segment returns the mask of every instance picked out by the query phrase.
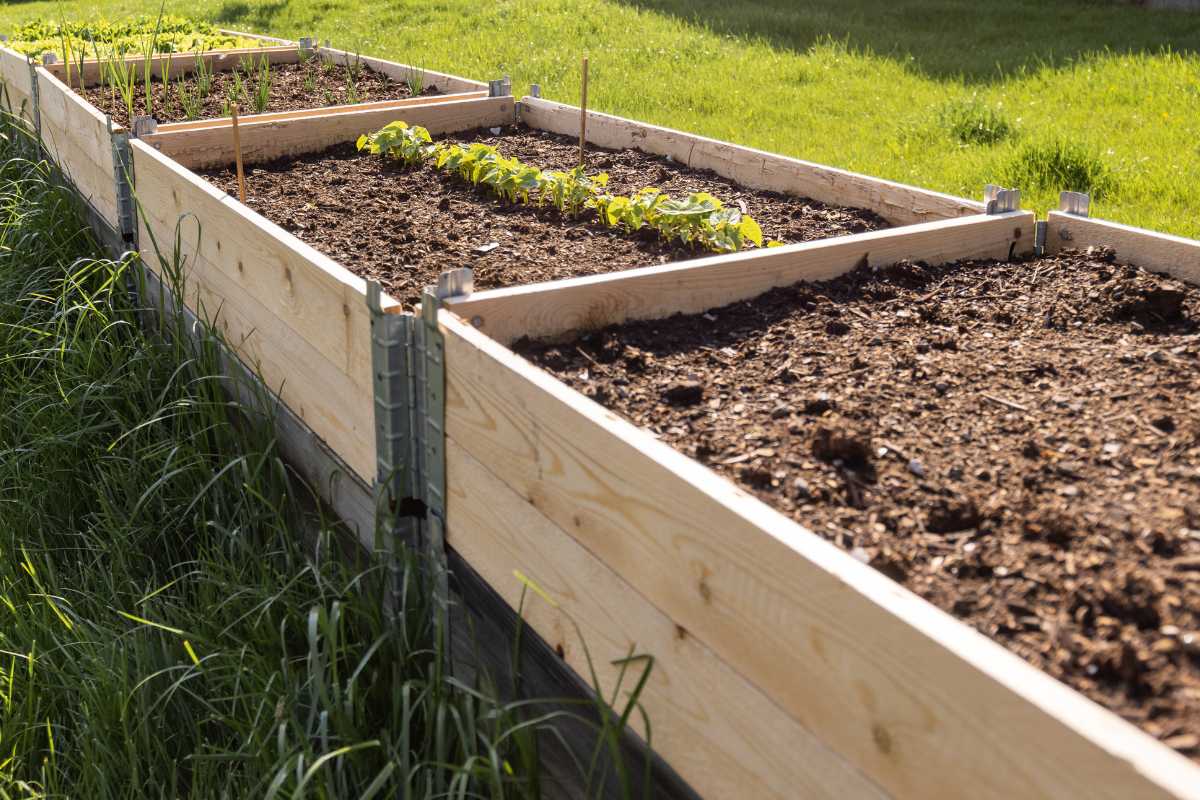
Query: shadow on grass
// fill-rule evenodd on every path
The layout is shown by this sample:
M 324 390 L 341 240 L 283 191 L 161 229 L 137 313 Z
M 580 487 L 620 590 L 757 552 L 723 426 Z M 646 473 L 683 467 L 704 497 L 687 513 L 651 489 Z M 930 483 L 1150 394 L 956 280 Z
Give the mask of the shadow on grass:
M 616 0 L 621 3 L 655 13 L 673 16 L 723 34 L 760 38 L 776 48 L 803 51 L 829 37 L 880 55 L 910 58 L 914 70 L 934 78 L 960 77 L 977 84 L 1020 69 L 1059 63 L 1101 50 L 1156 53 L 1166 48 L 1187 53 L 1200 51 L 1200 14 L 1169 10 L 1153 11 L 1107 0 L 1016 0 L 1003 4 L 981 3 L 974 0 L 708 0 Z
M 257 30 L 270 30 L 278 15 L 288 9 L 291 0 L 273 0 L 269 2 L 247 2 L 247 0 L 228 0 L 217 9 L 211 18 L 216 22 L 223 25 L 239 25 L 253 27 Z

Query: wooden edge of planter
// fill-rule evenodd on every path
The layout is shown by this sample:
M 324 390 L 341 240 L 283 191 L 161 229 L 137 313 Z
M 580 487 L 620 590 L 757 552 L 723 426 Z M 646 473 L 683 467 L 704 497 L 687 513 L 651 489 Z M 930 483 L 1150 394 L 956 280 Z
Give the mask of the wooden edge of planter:
M 393 109 L 367 109 L 334 114 L 308 115 L 277 121 L 248 122 L 239 126 L 244 163 L 259 163 L 282 157 L 317 152 L 330 146 L 354 141 L 362 134 L 375 130 L 399 118 Z M 435 134 L 511 123 L 516 112 L 513 97 L 454 99 L 408 106 L 403 109 L 403 118 L 410 123 L 424 126 Z M 143 141 L 191 169 L 207 169 L 228 166 L 235 160 L 232 137 L 227 127 L 163 132 L 144 136 Z
M 1047 252 L 1056 253 L 1069 248 L 1084 248 L 1095 245 L 1114 248 L 1118 262 L 1132 264 L 1200 286 L 1200 241 L 1103 220 L 1077 216 L 1065 212 L 1051 211 L 1048 215 L 1046 246 Z
M 298 44 L 297 41 L 262 34 L 250 33 L 229 29 L 218 28 L 218 32 L 227 35 L 236 37 L 263 41 L 279 45 L 290 45 L 294 46 Z
M 816 781 L 844 760 L 894 798 L 1200 798 L 1200 767 L 678 452 L 518 357 L 448 310 L 439 317 L 445 340 L 448 488 L 465 491 L 455 445 L 511 491 L 492 493 L 485 512 L 489 521 L 544 517 L 533 547 L 568 537 L 628 585 L 630 589 L 674 626 L 679 640 L 699 642 L 826 746 L 832 756 L 799 765 Z M 585 630 L 617 630 L 667 665 L 679 656 L 658 639 L 642 644 L 634 619 L 605 620 L 612 597 L 586 603 L 577 599 L 593 578 L 562 558 L 552 565 L 568 574 L 540 574 L 580 616 Z M 479 525 L 454 533 L 455 510 L 450 510 L 449 538 L 477 533 Z M 707 719 L 723 736 L 737 737 L 725 719 Z M 735 692 L 734 683 L 704 689 L 711 693 Z M 539 631 L 550 641 L 565 641 L 553 628 Z M 473 561 L 479 570 L 489 555 L 482 549 Z M 560 530 L 550 540 L 542 528 L 550 524 Z M 706 784 L 685 772 L 702 793 Z
M 38 86 L 41 139 L 47 153 L 58 165 L 82 195 L 110 225 L 118 226 L 119 214 L 112 144 L 107 118 L 43 67 L 36 67 Z
M 824 203 L 872 210 L 892 224 L 901 225 L 982 213 L 985 209 L 983 203 L 852 172 L 611 115 L 588 111 L 587 140 L 600 147 L 617 149 L 634 148 L 651 154 L 669 156 L 676 162 L 696 169 L 707 169 L 747 187 L 781 192 L 810 198 Z M 520 119 L 528 126 L 561 134 L 578 134 L 580 114 L 578 107 L 531 97 L 522 97 L 520 104 Z
M 697 313 L 735 301 L 749 299 L 768 290 L 800 281 L 830 279 L 861 265 L 888 265 L 904 259 L 937 263 L 964 258 L 1006 258 L 1033 251 L 1035 216 L 1030 212 L 1019 211 L 1006 214 L 963 217 L 772 248 L 765 248 L 607 274 L 486 291 L 447 301 L 448 308 L 477 325 L 487 335 L 506 345 L 522 335 L 537 339 L 557 338 L 579 330 L 595 329 L 629 319 L 654 319 L 677 313 Z
M 347 64 L 357 60 L 397 81 L 406 82 L 417 77 L 427 84 L 436 86 L 443 91 L 453 93 L 487 90 L 489 85 L 481 82 L 416 66 L 412 66 L 373 57 L 322 46 L 318 48 L 318 53 L 323 57 L 328 58 L 336 63 Z
M 31 76 L 27 59 L 21 54 L 6 46 L 0 46 L 0 81 L 3 85 L 12 113 L 28 120 L 32 120 L 32 112 L 29 106 L 31 97 Z
M 369 111 L 402 109 L 416 105 L 428 105 L 459 100 L 488 98 L 487 90 L 455 94 L 414 97 L 357 104 L 331 106 L 315 109 L 239 116 L 240 125 L 342 114 L 354 111 Z M 231 118 L 215 118 L 157 125 L 157 134 L 187 130 L 218 129 L 230 128 L 232 124 Z
M 161 275 L 169 275 L 177 248 L 182 259 L 183 295 L 192 311 L 212 319 L 243 360 L 260 370 L 266 384 L 364 480 L 371 481 L 375 471 L 369 312 L 365 300 L 365 281 L 138 139 L 132 142 L 142 259 Z M 390 297 L 387 306 L 398 305 Z
M 259 58 L 266 56 L 271 64 L 285 64 L 298 63 L 300 50 L 295 46 L 270 46 L 254 48 L 238 48 L 157 55 L 150 58 L 150 68 L 152 76 L 161 80 L 165 72 L 169 80 L 195 71 L 198 63 L 206 62 L 216 71 L 230 70 L 247 58 Z M 55 63 L 44 68 L 65 84 L 69 73 L 71 87 L 79 87 L 81 64 Z M 102 81 L 105 60 L 85 59 L 82 65 L 83 85 L 88 88 Z M 146 63 L 145 57 L 135 56 L 123 59 L 124 64 L 132 68 L 136 77 L 141 80 Z

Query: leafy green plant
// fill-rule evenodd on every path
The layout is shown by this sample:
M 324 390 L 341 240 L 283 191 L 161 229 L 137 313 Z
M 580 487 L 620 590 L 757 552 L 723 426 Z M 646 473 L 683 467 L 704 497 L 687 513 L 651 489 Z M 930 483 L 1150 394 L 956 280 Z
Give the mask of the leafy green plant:
M 359 137 L 358 150 L 400 161 L 408 168 L 431 161 L 436 169 L 453 174 L 475 186 L 482 186 L 509 202 L 552 206 L 570 218 L 594 209 L 600 223 L 633 232 L 649 226 L 663 238 L 720 252 L 735 252 L 750 244 L 764 246 L 762 230 L 753 217 L 707 193 L 694 193 L 676 200 L 655 187 L 646 187 L 629 196 L 613 196 L 607 192 L 608 173 L 588 174 L 582 166 L 566 171 L 545 171 L 500 153 L 496 147 L 478 142 L 467 145 L 434 143 L 427 130 L 398 120 L 373 133 Z

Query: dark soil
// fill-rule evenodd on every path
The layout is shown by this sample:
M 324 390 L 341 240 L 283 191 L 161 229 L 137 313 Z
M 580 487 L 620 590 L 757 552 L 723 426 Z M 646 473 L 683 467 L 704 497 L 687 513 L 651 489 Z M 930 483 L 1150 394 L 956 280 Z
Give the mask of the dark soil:
M 700 315 L 633 323 L 592 333 L 568 345 L 520 343 L 516 349 L 588 396 L 630 418 L 804 525 L 1185 754 L 1200 760 L 1200 290 L 1112 261 L 1111 252 L 1092 251 L 1016 264 L 972 262 L 933 268 L 908 263 L 878 271 L 863 269 L 828 283 L 800 284 Z
M 312 109 L 330 106 L 406 98 L 413 96 L 410 87 L 362 65 L 353 80 L 350 67 L 314 59 L 301 63 L 271 65 L 269 102 L 261 112 L 253 105 L 259 79 L 257 62 L 248 58 L 238 70 L 213 73 L 210 93 L 202 100 L 200 114 L 189 118 L 181 101 L 179 77 L 167 85 L 156 79 L 152 82 L 153 116 L 161 123 L 225 117 L 230 115 L 229 105 L 237 101 L 240 115 Z M 118 91 L 104 84 L 77 92 L 97 108 L 112 117 L 115 123 L 130 126 L 129 114 Z M 139 78 L 134 93 L 134 114 L 146 114 L 145 85 Z M 186 93 L 196 93 L 196 75 L 187 75 L 182 78 Z M 235 87 L 235 71 L 240 77 L 244 91 L 239 95 Z M 421 95 L 435 95 L 439 93 L 434 87 L 424 87 Z
M 247 178 L 248 205 L 363 277 L 378 279 L 390 294 L 404 303 L 414 303 L 443 270 L 465 266 L 474 267 L 477 290 L 621 270 L 711 255 L 679 243 L 666 243 L 649 231 L 630 234 L 602 226 L 591 213 L 571 220 L 552 208 L 512 205 L 428 166 L 406 170 L 376 157 L 361 155 L 350 145 L 251 169 Z M 609 172 L 609 188 L 615 195 L 654 185 L 676 196 L 706 190 L 729 204 L 742 203 L 763 229 L 766 239 L 796 242 L 888 227 L 886 222 L 871 212 L 833 207 L 803 198 L 746 189 L 707 171 L 692 170 L 666 159 L 631 150 L 607 151 L 590 150 L 588 170 Z M 569 169 L 578 163 L 577 140 L 513 126 L 496 133 L 484 130 L 447 138 L 459 142 L 479 141 L 498 146 L 504 154 L 544 168 Z M 231 194 L 237 190 L 232 169 L 203 175 Z

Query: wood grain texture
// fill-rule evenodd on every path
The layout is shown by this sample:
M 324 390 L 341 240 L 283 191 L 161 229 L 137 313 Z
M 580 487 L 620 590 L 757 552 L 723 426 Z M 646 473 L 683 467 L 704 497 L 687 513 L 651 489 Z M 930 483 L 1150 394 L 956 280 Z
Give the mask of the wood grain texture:
M 440 101 L 409 106 L 398 112 L 392 109 L 354 110 L 338 114 L 297 117 L 279 121 L 250 122 L 240 125 L 244 160 L 246 164 L 259 163 L 281 157 L 316 152 L 337 144 L 355 141 L 360 135 L 374 131 L 397 119 L 428 128 L 431 133 L 436 134 L 511 123 L 515 114 L 513 98 L 509 97 Z M 191 169 L 205 169 L 222 167 L 233 163 L 233 147 L 229 129 L 222 127 L 159 133 L 142 137 L 143 141 Z
M 619 117 L 590 111 L 587 117 L 587 139 L 591 144 L 613 149 L 634 148 L 652 154 L 669 156 L 677 162 L 697 169 L 710 169 L 720 175 L 750 188 L 771 190 L 810 198 L 825 203 L 872 210 L 893 224 L 906 224 L 980 213 L 984 210 L 982 203 L 847 171 Z M 574 136 L 579 130 L 580 108 L 531 97 L 523 97 L 520 106 L 521 118 L 528 126 Z
M 864 775 L 896 798 L 1200 798 L 1199 767 L 684 456 L 588 400 L 448 313 L 443 315 L 447 375 L 446 426 L 448 436 L 521 497 L 761 691 Z
M 188 307 L 214 317 L 244 361 L 261 369 L 265 382 L 365 480 L 370 481 L 375 473 L 369 316 L 365 303 L 366 282 L 140 141 L 132 142 L 142 250 L 146 261 L 161 272 L 156 252 L 171 262 L 179 225 Z
M 455 313 L 474 322 L 493 339 L 506 344 L 521 336 L 551 338 L 633 319 L 655 319 L 678 313 L 697 313 L 732 302 L 752 298 L 772 288 L 789 285 L 801 280 L 830 280 L 862 264 L 884 266 L 905 259 L 938 263 L 965 257 L 1002 259 L 1032 250 L 1035 217 L 1030 211 L 999 215 L 981 215 L 694 260 L 669 265 L 486 291 L 446 302 Z
M 1157 272 L 1162 272 L 1200 287 L 1200 241 L 1097 219 L 1080 217 L 1065 213 L 1051 211 L 1048 216 L 1047 239 L 1047 251 L 1053 253 L 1072 248 L 1083 249 L 1094 245 L 1114 248 L 1119 263 L 1129 263 Z
M 289 64 L 299 62 L 299 52 L 297 46 L 274 46 L 257 48 L 236 48 L 195 53 L 178 53 L 154 56 L 148 61 L 152 76 L 161 80 L 164 73 L 171 79 L 194 72 L 198 63 L 205 62 L 216 72 L 232 70 L 244 61 L 257 61 L 265 55 L 272 64 Z M 79 88 L 81 73 L 84 87 L 96 86 L 103 80 L 105 62 L 94 59 L 85 59 L 82 66 L 77 62 L 71 64 L 59 63 L 43 67 L 59 80 L 73 88 Z M 133 70 L 133 74 L 139 81 L 143 78 L 147 60 L 144 56 L 132 56 L 124 59 L 124 63 Z
M 634 652 L 654 655 L 654 664 L 641 702 L 652 723 L 652 745 L 705 798 L 882 798 L 886 796 L 685 630 L 674 622 L 452 440 L 446 446 L 448 499 L 447 540 L 513 608 L 520 606 L 523 585 L 513 574 L 519 570 L 555 600 L 556 608 L 530 592 L 525 598 L 524 618 L 577 672 L 588 673 L 584 643 L 596 665 L 605 697 L 611 697 L 619 672 L 612 662 Z M 583 642 L 566 615 L 580 624 Z M 623 683 L 628 689 L 637 681 L 628 674 Z
M 7 105 L 6 109 L 30 122 L 33 117 L 30 105 L 31 91 L 31 77 L 27 59 L 21 54 L 7 47 L 0 46 L 0 83 L 3 83 Z
M 331 48 L 319 47 L 318 52 L 321 57 L 340 64 L 352 63 L 357 59 L 371 68 L 386 75 L 394 80 L 406 83 L 413 79 L 419 80 L 425 85 L 432 85 L 438 87 L 440 91 L 454 93 L 488 90 L 488 84 L 477 81 L 423 68 Z
M 56 162 L 79 192 L 109 224 L 117 226 L 119 222 L 112 143 L 107 124 L 107 118 L 65 85 L 44 68 L 38 67 L 37 72 L 41 118 L 42 141 L 48 155 Z

